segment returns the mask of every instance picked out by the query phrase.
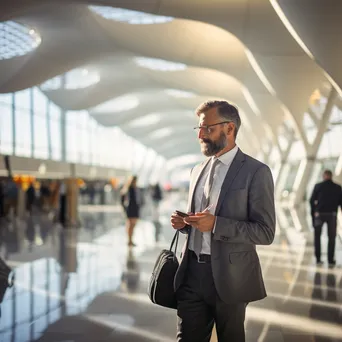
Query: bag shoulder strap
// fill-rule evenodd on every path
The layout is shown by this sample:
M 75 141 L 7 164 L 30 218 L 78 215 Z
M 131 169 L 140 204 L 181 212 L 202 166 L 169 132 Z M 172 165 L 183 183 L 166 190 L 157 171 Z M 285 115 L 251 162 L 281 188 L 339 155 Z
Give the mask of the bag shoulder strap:
M 172 252 L 172 249 L 175 244 L 175 252 L 174 252 L 176 256 L 178 243 L 179 235 L 179 230 L 177 230 L 172 240 L 170 247 L 170 251 Z

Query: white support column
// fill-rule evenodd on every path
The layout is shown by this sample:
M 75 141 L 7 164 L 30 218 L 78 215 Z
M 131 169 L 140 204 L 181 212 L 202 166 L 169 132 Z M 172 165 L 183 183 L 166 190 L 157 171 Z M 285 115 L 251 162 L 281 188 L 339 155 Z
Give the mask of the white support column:
M 288 159 L 290 152 L 292 148 L 295 135 L 295 132 L 296 131 L 292 130 L 288 132 L 288 144 L 284 150 L 281 149 L 281 147 L 280 143 L 278 143 L 278 147 L 280 152 L 281 158 L 281 164 L 279 172 L 277 178 L 275 182 L 275 194 L 277 199 L 280 200 L 282 196 L 282 192 L 284 188 L 288 174 L 290 169 L 288 166 Z
M 272 149 L 272 145 L 268 139 L 266 139 L 261 145 L 263 159 L 262 162 L 268 165 L 269 165 L 270 153 L 271 155 Z
M 342 152 L 341 154 L 336 165 L 335 171 L 335 175 L 334 180 L 341 185 L 342 183 Z M 338 229 L 337 233 L 342 240 L 342 215 L 341 210 L 338 214 L 338 222 L 339 220 Z
M 307 112 L 310 116 L 313 121 L 316 125 L 317 126 L 319 126 L 319 120 L 315 114 L 314 114 L 310 108 L 307 110 Z
M 279 179 L 287 162 L 291 149 L 293 145 L 294 132 L 292 132 L 289 138 L 289 143 L 285 150 L 282 150 L 279 148 L 280 153 L 281 157 L 281 167 L 276 183 L 276 188 L 278 185 Z
M 277 180 L 277 185 L 275 189 L 275 196 L 277 200 L 281 200 L 282 198 L 282 193 L 286 184 L 286 181 L 289 175 L 291 168 L 289 164 L 287 163 L 286 163 L 282 166 L 281 173 L 279 173 Z
M 307 155 L 307 159 L 302 161 L 298 170 L 293 189 L 296 193 L 293 202 L 293 206 L 298 206 L 302 204 L 305 196 L 306 190 L 313 168 L 322 139 L 326 131 L 335 102 L 338 95 L 336 90 L 332 88 L 325 108 L 321 119 L 317 128 L 317 133 L 315 138 L 312 144 L 309 144 L 305 136 L 304 142 L 306 149 Z

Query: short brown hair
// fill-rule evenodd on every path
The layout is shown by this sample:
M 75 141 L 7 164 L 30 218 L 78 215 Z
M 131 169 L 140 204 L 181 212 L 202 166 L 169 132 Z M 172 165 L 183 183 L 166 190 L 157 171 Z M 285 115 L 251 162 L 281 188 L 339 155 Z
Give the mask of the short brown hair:
M 234 134 L 236 139 L 236 137 L 239 129 L 241 125 L 241 121 L 238 110 L 235 106 L 226 101 L 214 100 L 210 100 L 212 101 L 207 101 L 201 104 L 196 110 L 196 112 L 197 116 L 198 116 L 203 113 L 204 113 L 213 108 L 217 108 L 217 111 L 220 117 L 225 120 L 230 121 L 234 123 L 235 129 Z

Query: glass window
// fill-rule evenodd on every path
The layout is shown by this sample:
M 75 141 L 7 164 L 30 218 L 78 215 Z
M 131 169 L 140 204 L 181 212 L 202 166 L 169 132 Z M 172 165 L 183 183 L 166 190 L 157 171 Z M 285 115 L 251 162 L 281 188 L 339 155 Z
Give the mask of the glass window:
M 48 100 L 46 96 L 41 92 L 39 88 L 35 87 L 33 90 L 34 104 L 34 110 L 38 112 L 46 112 L 47 104 Z
M 78 115 L 77 126 L 79 133 L 79 138 L 78 151 L 80 163 L 81 162 L 85 164 L 89 164 L 90 160 L 89 139 L 89 116 L 88 112 L 84 111 L 85 112 L 82 112 Z
M 47 122 L 46 113 L 36 113 L 34 119 L 34 157 L 39 158 L 46 159 L 49 157 L 48 148 L 47 125 Z
M 293 187 L 298 171 L 299 165 L 300 167 L 300 162 L 298 161 L 290 164 L 289 165 L 289 172 L 287 176 L 284 188 L 284 190 L 286 190 L 290 192 L 292 192 Z
M 30 89 L 24 89 L 26 90 L 19 91 L 15 93 L 15 103 L 16 109 L 25 109 L 30 110 L 31 106 L 30 95 Z
M 0 103 L 0 149 L 1 153 L 6 154 L 12 154 L 13 152 L 13 137 L 12 130 L 13 126 L 12 113 L 12 109 L 11 105 L 4 104 Z
M 341 140 L 342 132 L 342 126 L 332 126 L 329 131 L 326 132 L 323 137 L 318 152 L 317 158 L 321 159 L 326 158 L 336 158 L 340 156 L 342 152 L 342 146 L 340 143 L 336 143 Z
M 288 158 L 288 161 L 298 161 L 306 158 L 306 153 L 304 145 L 302 141 L 300 140 L 298 140 L 293 142 Z
M 79 161 L 78 148 L 78 139 L 77 118 L 78 112 L 70 111 L 66 113 L 66 147 L 67 145 L 66 153 L 66 157 L 67 161 L 76 163 Z
M 19 156 L 31 156 L 31 125 L 30 110 L 20 109 L 16 109 L 15 116 L 16 137 L 15 138 L 15 154 Z
M 61 109 L 51 102 L 50 103 L 50 109 L 49 113 L 50 119 L 49 125 L 50 123 L 50 137 L 49 137 L 51 141 L 51 159 L 56 160 L 61 160 L 62 158 L 62 150 L 61 129 Z
M 97 123 L 90 115 L 89 120 L 89 144 L 89 152 L 90 164 L 94 165 L 95 164 L 96 154 L 96 149 L 97 151 L 96 144 L 96 137 Z
M 49 155 L 48 146 L 48 132 L 47 111 L 47 107 L 48 101 L 46 97 L 38 88 L 34 88 L 33 93 L 34 98 L 33 101 L 34 106 L 33 110 L 34 116 L 34 157 L 44 159 L 48 159 Z
M 97 140 L 98 138 L 99 157 L 99 162 L 98 160 L 99 165 L 103 166 L 105 162 L 106 148 L 107 141 L 106 132 L 107 134 L 105 127 L 101 126 L 99 126 Z
M 34 116 L 34 157 L 39 158 L 46 159 L 49 157 L 48 144 L 48 133 L 47 110 L 48 100 L 46 96 L 41 92 L 39 88 L 35 87 L 33 90 L 33 102 L 34 106 L 33 110 Z
M 145 157 L 146 155 L 147 149 L 144 145 L 139 142 L 135 141 L 134 144 L 134 151 L 133 158 L 132 167 L 135 172 L 139 171 L 144 162 Z
M 8 93 L 4 94 L 0 94 L 0 104 L 7 104 L 12 105 L 12 93 Z

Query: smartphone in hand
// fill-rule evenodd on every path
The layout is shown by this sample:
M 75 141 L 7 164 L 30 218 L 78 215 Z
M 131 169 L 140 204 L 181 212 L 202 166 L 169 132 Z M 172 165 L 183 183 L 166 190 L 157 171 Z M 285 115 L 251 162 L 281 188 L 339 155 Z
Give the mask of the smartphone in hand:
M 190 216 L 186 213 L 176 210 L 176 212 L 175 210 L 176 214 L 182 217 L 186 217 Z

